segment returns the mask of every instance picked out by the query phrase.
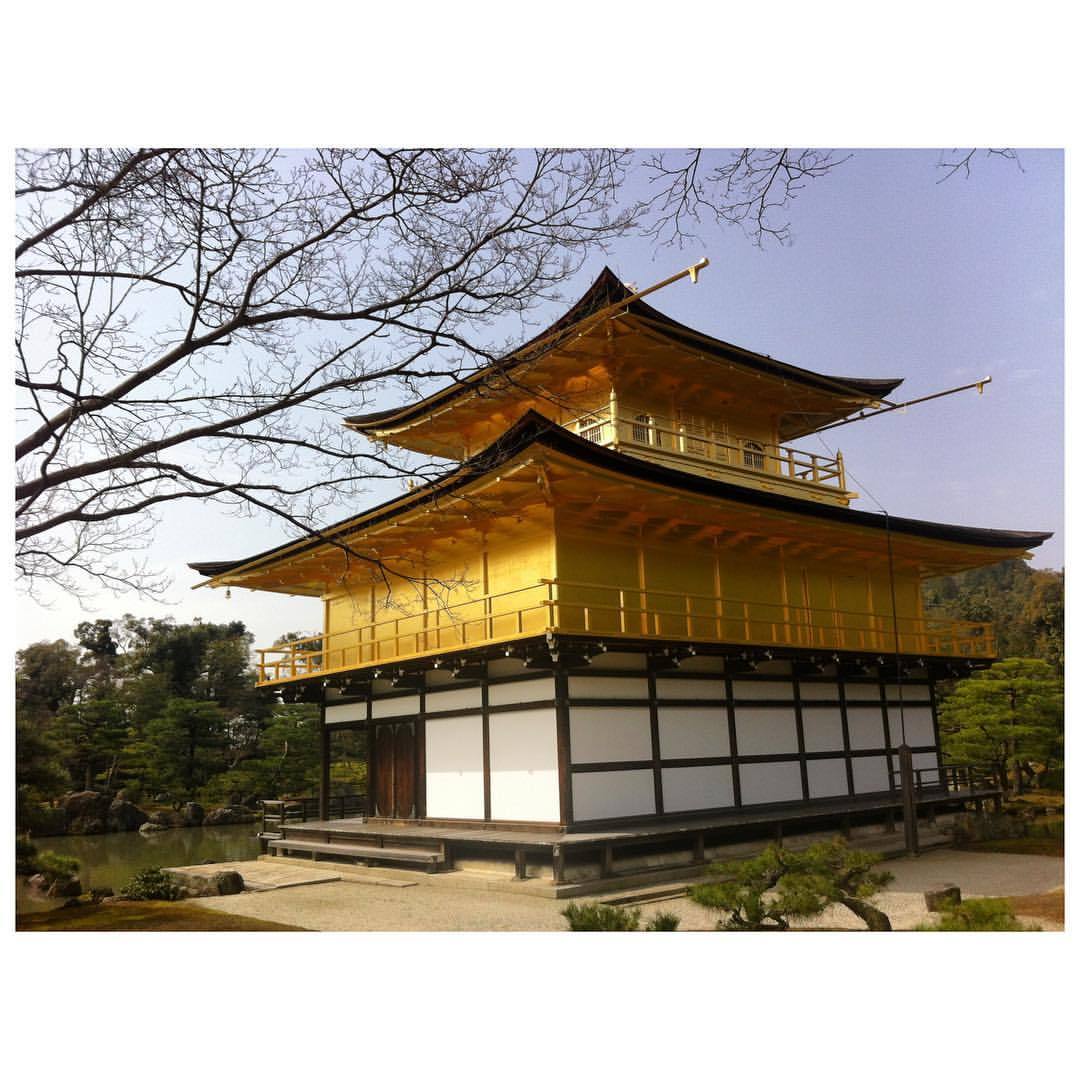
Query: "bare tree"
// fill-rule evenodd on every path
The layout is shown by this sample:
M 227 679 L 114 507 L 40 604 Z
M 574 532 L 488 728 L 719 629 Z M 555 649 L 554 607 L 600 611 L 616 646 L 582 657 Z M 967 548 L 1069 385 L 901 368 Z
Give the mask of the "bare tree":
M 261 150 L 105 150 L 21 152 L 17 159 L 16 385 L 19 396 L 16 501 L 17 569 L 31 592 L 45 579 L 76 592 L 102 586 L 156 593 L 167 585 L 151 566 L 127 561 L 152 537 L 158 508 L 177 500 L 210 499 L 243 513 L 267 511 L 310 533 L 328 507 L 376 476 L 408 475 L 412 470 L 383 452 L 363 450 L 340 425 L 341 413 L 359 411 L 396 380 L 414 391 L 424 380 L 456 375 L 492 358 L 492 344 L 474 336 L 506 316 L 523 316 L 576 270 L 586 255 L 630 226 L 635 212 L 611 212 L 628 157 L 619 151 L 326 150 L 303 155 Z
M 763 148 L 713 152 L 697 149 L 654 151 L 642 162 L 651 192 L 645 202 L 647 233 L 661 243 L 682 245 L 697 238 L 697 230 L 704 220 L 737 227 L 759 248 L 771 241 L 781 245 L 791 242 L 790 207 L 809 182 L 829 175 L 854 155 L 821 149 Z M 969 176 L 976 156 L 1001 158 L 1021 165 L 1015 149 L 955 150 L 941 152 L 936 166 L 943 171 L 939 183 L 958 175 Z
M 340 424 L 341 414 L 361 412 L 389 388 L 417 394 L 433 379 L 457 378 L 489 361 L 511 341 L 500 319 L 523 319 L 575 272 L 589 254 L 639 223 L 656 241 L 683 244 L 706 219 L 739 227 L 758 245 L 790 240 L 789 208 L 806 184 L 829 174 L 849 158 L 830 150 L 761 149 L 630 152 L 609 150 L 325 150 L 296 155 L 273 150 L 108 149 L 24 151 L 17 156 L 16 331 L 17 444 L 16 531 L 18 572 L 31 593 L 47 580 L 75 593 L 104 587 L 158 593 L 168 585 L 150 563 L 131 560 L 152 538 L 161 506 L 179 500 L 210 499 L 237 513 L 275 514 L 300 532 L 316 535 L 328 509 L 377 477 L 433 476 L 437 468 L 359 444 Z M 629 168 L 643 169 L 651 187 L 645 199 L 620 211 L 620 185 Z M 945 177 L 968 174 L 977 151 L 954 150 L 938 160 Z M 1015 151 L 986 151 L 1016 161 Z
M 777 214 L 787 209 L 808 181 L 825 176 L 849 158 L 830 150 L 744 149 L 730 152 L 726 160 L 711 163 L 702 148 L 679 151 L 656 151 L 645 160 L 644 167 L 652 192 L 647 202 L 650 213 L 648 233 L 662 242 L 680 244 L 695 238 L 695 232 L 703 217 L 738 227 L 760 247 L 770 238 L 783 245 L 790 240 L 790 221 L 778 219 Z

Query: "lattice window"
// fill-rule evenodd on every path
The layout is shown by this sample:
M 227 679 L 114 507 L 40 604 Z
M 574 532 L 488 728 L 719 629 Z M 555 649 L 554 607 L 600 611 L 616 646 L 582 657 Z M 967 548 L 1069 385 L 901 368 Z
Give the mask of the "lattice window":
M 706 420 L 702 417 L 680 409 L 677 413 L 677 423 L 682 439 L 682 448 L 685 453 L 704 457 L 711 456 L 709 452 L 710 447 L 707 441 L 708 431 Z
M 583 420 L 578 421 L 578 434 L 583 438 L 593 443 L 600 444 L 604 443 L 603 427 L 603 423 L 599 422 L 594 418 L 588 418 Z
M 758 470 L 764 470 L 765 466 L 765 462 L 764 445 L 754 440 L 743 440 L 743 462 L 745 466 Z
M 661 446 L 660 432 L 655 428 L 655 419 L 651 414 L 639 413 L 634 416 L 632 428 L 632 438 L 634 442 L 649 445 Z

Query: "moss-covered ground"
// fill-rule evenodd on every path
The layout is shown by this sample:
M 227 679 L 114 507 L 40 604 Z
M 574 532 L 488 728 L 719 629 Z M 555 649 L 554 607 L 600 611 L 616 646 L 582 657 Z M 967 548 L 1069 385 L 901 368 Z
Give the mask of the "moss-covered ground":
M 144 930 L 169 931 L 299 931 L 301 927 L 223 912 L 181 902 L 153 901 L 131 901 L 105 904 L 88 904 L 17 916 L 16 929 L 20 931 L 127 931 Z

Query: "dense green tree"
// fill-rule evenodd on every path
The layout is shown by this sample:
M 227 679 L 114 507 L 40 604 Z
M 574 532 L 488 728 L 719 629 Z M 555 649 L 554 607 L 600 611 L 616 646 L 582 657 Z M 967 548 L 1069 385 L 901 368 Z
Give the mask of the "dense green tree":
M 313 794 L 318 782 L 319 760 L 318 708 L 310 704 L 278 705 L 253 736 L 254 742 L 245 750 L 241 759 L 213 779 L 203 790 L 203 796 L 213 802 L 238 797 L 276 798 Z
M 51 642 L 38 642 L 16 652 L 16 670 L 15 687 L 17 715 L 23 722 L 46 726 L 62 706 L 73 703 L 89 676 L 89 670 L 82 660 L 79 650 L 63 639 Z
M 223 752 L 227 744 L 226 733 L 227 717 L 215 703 L 170 697 L 161 713 L 148 722 L 136 751 L 145 770 L 145 780 L 157 794 L 168 795 L 176 804 L 190 799 L 212 778 L 226 769 L 226 761 Z
M 963 681 L 941 703 L 939 719 L 943 750 L 949 758 L 976 764 L 993 773 L 1004 790 L 1022 791 L 1025 775 L 1034 781 L 1033 761 L 1048 765 L 1059 762 L 1062 758 L 1064 725 L 1063 682 L 1054 666 L 1043 659 L 1007 658 Z
M 19 828 L 28 828 L 32 822 L 35 808 L 61 794 L 69 788 L 71 778 L 62 764 L 60 750 L 52 737 L 35 723 L 27 722 L 17 718 L 15 746 L 16 772 L 16 823 Z
M 122 671 L 122 659 L 115 635 L 114 621 L 110 619 L 98 619 L 80 623 L 75 629 L 75 636 L 83 650 L 83 660 L 90 672 L 82 694 L 88 697 L 113 697 Z
M 99 699 L 79 702 L 61 707 L 54 722 L 53 733 L 61 758 L 73 780 L 85 789 L 92 789 L 96 775 L 105 772 L 112 779 L 129 734 L 127 709 L 122 702 L 109 699 Z

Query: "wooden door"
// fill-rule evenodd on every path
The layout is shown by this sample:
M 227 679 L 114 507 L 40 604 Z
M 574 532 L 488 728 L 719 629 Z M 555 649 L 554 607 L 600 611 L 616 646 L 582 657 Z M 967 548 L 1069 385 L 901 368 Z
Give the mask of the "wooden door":
M 376 728 L 374 774 L 375 813 L 379 816 L 393 817 L 394 809 L 394 736 L 393 725 L 383 724 Z
M 416 763 L 414 726 L 411 722 L 396 727 L 394 747 L 394 816 L 401 818 L 413 817 L 415 813 Z
M 383 817 L 410 818 L 416 815 L 416 766 L 415 723 L 381 724 L 376 727 L 374 773 L 375 813 Z

